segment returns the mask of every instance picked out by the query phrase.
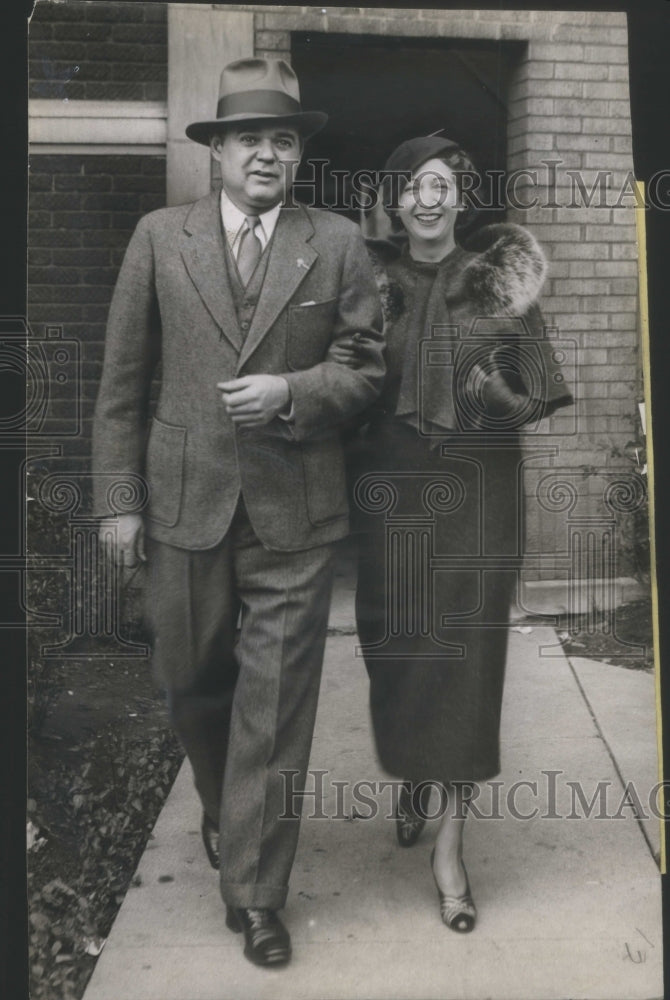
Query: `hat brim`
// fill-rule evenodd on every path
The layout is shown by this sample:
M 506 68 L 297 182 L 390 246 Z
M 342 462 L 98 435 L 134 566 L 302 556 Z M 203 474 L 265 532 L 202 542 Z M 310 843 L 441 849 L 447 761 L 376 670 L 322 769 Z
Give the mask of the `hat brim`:
M 323 128 L 328 120 L 328 115 L 323 112 L 315 111 L 313 112 L 301 112 L 290 115 L 264 115 L 240 113 L 213 120 L 195 122 L 188 125 L 185 130 L 186 136 L 193 141 L 205 145 L 209 145 L 212 136 L 226 127 L 254 123 L 258 124 L 265 123 L 275 125 L 284 125 L 295 128 L 303 138 L 308 138 Z

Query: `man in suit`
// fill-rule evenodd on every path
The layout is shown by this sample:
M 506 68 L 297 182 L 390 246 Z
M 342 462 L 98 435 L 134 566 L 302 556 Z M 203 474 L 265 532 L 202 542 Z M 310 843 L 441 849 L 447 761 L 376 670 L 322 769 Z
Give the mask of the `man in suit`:
M 244 59 L 224 67 L 216 119 L 190 124 L 187 136 L 209 146 L 221 169 L 222 189 L 192 204 L 154 211 L 140 221 L 128 247 L 111 304 L 102 377 L 94 424 L 94 465 L 100 515 L 118 515 L 106 531 L 108 555 L 131 566 L 136 559 L 148 559 L 148 610 L 154 634 L 154 661 L 166 689 L 172 720 L 190 759 L 203 810 L 202 833 L 210 863 L 218 869 L 229 929 L 244 932 L 246 957 L 260 966 L 282 966 L 290 957 L 290 937 L 275 911 L 284 906 L 300 821 L 286 804 L 282 771 L 292 772 L 289 788 L 304 788 L 317 701 L 330 598 L 335 543 L 349 532 L 344 463 L 338 428 L 376 399 L 384 376 L 380 305 L 359 228 L 344 218 L 287 202 L 305 138 L 324 125 L 325 114 L 301 111 L 297 79 L 282 60 Z M 103 485 L 144 476 L 150 497 L 143 513 L 114 503 L 124 492 Z M 147 417 L 151 378 L 160 361 L 161 386 L 154 419 Z M 338 363 L 333 354 L 340 342 L 354 343 L 355 363 Z

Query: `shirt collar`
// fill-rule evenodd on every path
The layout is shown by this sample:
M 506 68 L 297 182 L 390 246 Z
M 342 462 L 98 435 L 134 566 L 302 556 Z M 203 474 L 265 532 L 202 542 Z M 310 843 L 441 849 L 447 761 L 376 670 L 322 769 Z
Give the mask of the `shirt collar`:
M 223 227 L 231 249 L 235 247 L 244 229 L 246 216 L 231 200 L 222 187 L 220 205 Z M 262 213 L 257 213 L 261 227 L 257 227 L 256 232 L 264 248 L 272 237 L 281 209 L 281 203 Z

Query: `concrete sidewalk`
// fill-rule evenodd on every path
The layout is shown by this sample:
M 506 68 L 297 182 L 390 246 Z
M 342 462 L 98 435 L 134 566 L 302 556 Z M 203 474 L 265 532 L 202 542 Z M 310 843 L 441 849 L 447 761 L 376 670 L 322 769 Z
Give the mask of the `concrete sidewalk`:
M 461 937 L 441 924 L 428 858 L 438 824 L 431 822 L 412 851 L 397 848 L 388 792 L 374 796 L 378 815 L 366 819 L 372 808 L 352 799 L 352 784 L 385 778 L 375 760 L 368 717 L 366 672 L 355 652 L 351 583 L 340 577 L 333 608 L 310 768 L 323 771 L 323 810 L 330 819 L 309 818 L 312 804 L 308 798 L 285 916 L 293 938 L 294 958 L 286 970 L 259 970 L 243 959 L 241 938 L 226 930 L 216 877 L 207 864 L 199 834 L 200 811 L 187 764 L 181 770 L 138 868 L 139 885 L 129 890 L 85 994 L 85 1000 L 391 1000 L 549 1000 L 553 998 L 650 998 L 663 996 L 660 875 L 653 856 L 659 845 L 659 821 L 639 821 L 621 804 L 625 782 L 632 781 L 644 805 L 657 778 L 653 678 L 644 673 L 582 659 L 568 662 L 550 628 L 512 631 L 504 707 L 501 785 L 483 786 L 478 804 L 481 818 L 468 818 L 466 860 L 479 917 L 474 933 Z M 587 802 L 597 795 L 590 819 L 571 782 L 578 782 Z M 619 819 L 596 818 L 606 810 Z

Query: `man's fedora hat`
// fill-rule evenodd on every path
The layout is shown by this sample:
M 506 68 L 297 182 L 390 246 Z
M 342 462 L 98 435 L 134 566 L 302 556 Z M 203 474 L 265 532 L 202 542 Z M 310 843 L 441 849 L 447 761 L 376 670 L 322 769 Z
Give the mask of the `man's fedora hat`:
M 209 145 L 210 139 L 223 126 L 246 122 L 270 122 L 295 127 L 304 138 L 312 135 L 326 124 L 328 117 L 324 112 L 302 112 L 298 80 L 292 68 L 283 60 L 273 60 L 262 58 L 247 58 L 230 63 L 224 67 L 220 78 L 219 97 L 215 119 L 191 123 L 186 129 L 187 137 L 201 144 Z

